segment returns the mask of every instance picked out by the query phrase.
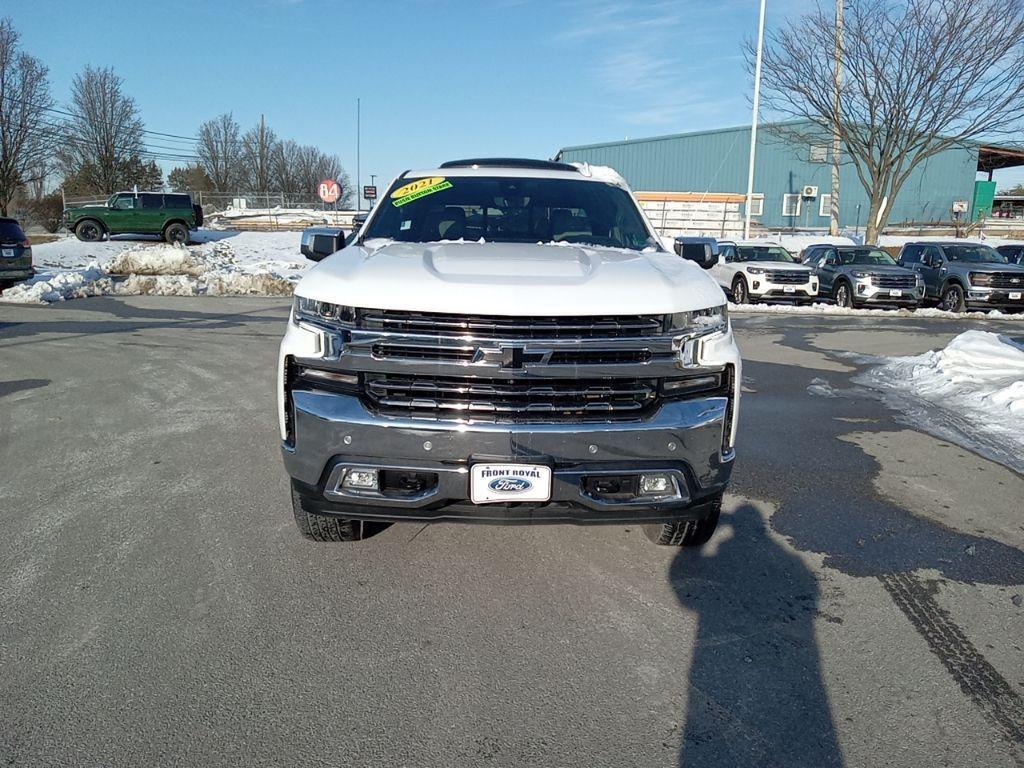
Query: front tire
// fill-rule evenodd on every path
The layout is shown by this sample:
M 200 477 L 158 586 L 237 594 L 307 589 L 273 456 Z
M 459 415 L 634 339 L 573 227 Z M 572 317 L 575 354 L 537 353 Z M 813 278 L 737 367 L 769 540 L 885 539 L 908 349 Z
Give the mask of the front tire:
M 318 542 L 346 542 L 359 541 L 371 534 L 363 521 L 347 519 L 312 511 L 306 498 L 293 487 L 291 493 L 294 518 L 297 526 L 303 537 Z
M 698 520 L 693 520 L 646 525 L 645 532 L 648 537 L 653 543 L 664 546 L 691 547 L 698 547 L 708 542 L 711 538 L 718 524 L 722 503 L 722 494 L 718 494 L 708 505 L 709 510 L 705 517 Z
M 96 242 L 101 240 L 103 236 L 103 229 L 96 221 L 86 220 L 78 223 L 75 227 L 75 236 L 79 241 L 88 242 Z
M 836 287 L 834 296 L 836 305 L 845 308 L 854 308 L 853 294 L 849 283 L 844 281 L 838 283 Z
M 966 307 L 966 302 L 963 289 L 958 283 L 949 283 L 943 288 L 939 308 L 945 311 L 956 313 L 961 313 L 965 311 Z
M 734 280 L 732 284 L 731 290 L 734 303 L 738 305 L 750 303 L 749 293 L 745 278 L 741 276 L 737 276 Z

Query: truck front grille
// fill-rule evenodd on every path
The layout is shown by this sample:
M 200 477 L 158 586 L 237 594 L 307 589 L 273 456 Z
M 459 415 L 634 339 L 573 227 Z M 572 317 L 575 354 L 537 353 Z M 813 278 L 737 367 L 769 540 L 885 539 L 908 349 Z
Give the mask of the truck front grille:
M 871 274 L 871 280 L 872 284 L 881 288 L 896 289 L 908 289 L 916 287 L 917 279 L 915 275 L 885 274 Z
M 477 338 L 525 339 L 606 338 L 649 336 L 661 334 L 665 328 L 663 315 L 532 317 L 518 317 L 415 312 L 367 309 L 363 309 L 358 311 L 356 326 L 360 329 L 401 333 L 446 336 L 471 336 Z
M 766 272 L 765 277 L 766 281 L 776 284 L 791 285 L 802 285 L 806 283 L 810 280 L 810 272 L 806 272 L 801 270 L 771 270 Z
M 985 287 L 989 287 L 1018 290 L 1024 289 L 1024 274 L 1013 272 L 993 272 L 989 273 L 979 272 L 971 272 L 970 277 L 972 284 Z
M 388 374 L 365 374 L 364 379 L 364 394 L 371 406 L 384 413 L 420 417 L 489 419 L 515 421 L 539 421 L 638 416 L 658 399 L 657 381 L 652 379 L 486 379 L 452 376 L 429 377 Z

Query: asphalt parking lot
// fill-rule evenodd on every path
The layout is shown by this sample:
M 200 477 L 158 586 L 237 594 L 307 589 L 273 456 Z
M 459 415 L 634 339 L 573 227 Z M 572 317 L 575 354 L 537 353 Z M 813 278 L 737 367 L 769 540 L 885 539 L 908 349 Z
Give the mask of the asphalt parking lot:
M 941 346 L 974 321 L 748 315 L 734 319 L 745 365 L 738 466 L 720 530 L 703 552 L 654 547 L 639 528 L 518 527 L 397 525 L 357 545 L 319 545 L 300 539 L 292 522 L 274 412 L 275 355 L 288 307 L 284 299 L 89 298 L 51 307 L 0 305 L 0 764 L 19 766 L 340 766 L 1022 766 L 1024 758 L 1024 482 L 1020 474 L 912 426 L 851 380 L 863 363 L 850 354 L 914 354 Z M 982 326 L 1020 335 L 1019 322 Z

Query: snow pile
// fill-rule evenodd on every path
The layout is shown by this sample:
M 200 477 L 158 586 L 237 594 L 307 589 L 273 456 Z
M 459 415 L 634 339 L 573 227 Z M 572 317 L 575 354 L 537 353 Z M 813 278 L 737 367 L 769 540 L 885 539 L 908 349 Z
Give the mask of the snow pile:
M 215 266 L 209 255 L 223 255 L 225 250 L 221 243 L 215 244 L 210 254 L 205 253 L 199 249 L 191 250 L 183 245 L 162 243 L 155 245 L 126 248 L 104 264 L 104 269 L 108 274 L 131 275 L 189 275 L 197 277 L 211 270 Z M 230 255 L 230 245 L 226 252 Z
M 908 413 L 912 421 L 943 436 L 966 436 L 968 444 L 1019 470 L 1024 469 L 1024 344 L 1001 334 L 972 330 L 960 334 L 943 349 L 912 357 L 897 358 L 858 377 L 858 382 L 887 393 L 890 404 Z
M 301 274 L 313 264 L 298 255 L 298 233 L 248 233 L 244 240 L 242 236 L 201 243 L 194 248 L 163 243 L 144 244 L 121 241 L 93 244 L 60 241 L 36 247 L 45 255 L 36 265 L 47 265 L 34 278 L 5 291 L 0 300 L 21 303 L 46 303 L 89 296 L 118 295 L 290 295 Z M 285 260 L 279 257 L 294 255 L 299 257 Z
M 31 280 L 4 291 L 0 298 L 4 301 L 23 303 L 48 303 L 66 299 L 105 295 L 113 292 L 113 281 L 94 263 L 83 269 L 73 271 L 52 273 L 41 273 Z

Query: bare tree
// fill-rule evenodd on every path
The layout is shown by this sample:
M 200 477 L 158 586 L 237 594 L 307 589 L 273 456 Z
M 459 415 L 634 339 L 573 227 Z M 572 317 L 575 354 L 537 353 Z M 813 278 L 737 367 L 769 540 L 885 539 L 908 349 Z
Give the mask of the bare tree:
M 0 22 L 0 214 L 7 215 L 8 208 L 19 188 L 28 185 L 35 185 L 41 194 L 47 172 L 49 156 L 53 147 L 54 132 L 46 117 L 53 104 L 47 77 L 47 67 L 39 60 L 19 50 L 19 36 L 10 18 L 2 18 Z
M 838 124 L 846 163 L 851 163 L 870 200 L 866 241 L 874 243 L 887 222 L 892 203 L 913 170 L 934 155 L 984 136 L 992 141 L 1002 135 L 1019 134 L 1024 116 L 1024 0 L 848 0 L 844 25 L 842 85 L 838 102 L 834 100 L 835 19 L 821 7 L 767 34 L 762 69 L 762 98 L 766 109 L 778 115 L 803 119 L 812 123 L 818 143 Z M 797 136 L 800 131 L 781 124 L 772 130 Z
M 211 181 L 213 190 L 219 192 L 231 192 L 236 190 L 242 175 L 242 146 L 239 126 L 231 113 L 226 113 L 204 123 L 199 127 L 197 152 L 200 163 Z
M 150 166 L 139 161 L 143 149 L 143 126 L 135 100 L 122 91 L 123 80 L 110 68 L 87 67 L 76 75 L 72 83 L 71 111 L 74 115 L 66 122 L 58 156 L 59 164 L 67 179 L 73 179 L 77 189 L 97 193 L 110 193 L 140 180 L 150 181 L 153 174 Z
M 302 186 L 298 176 L 301 155 L 303 148 L 293 140 L 289 139 L 278 142 L 275 148 L 273 163 L 273 169 L 274 183 L 278 191 L 287 192 L 297 192 L 302 190 Z
M 269 192 L 274 177 L 274 161 L 277 150 L 278 139 L 273 131 L 266 126 L 262 114 L 258 123 L 243 136 L 241 141 L 244 173 L 244 182 L 250 192 L 265 194 Z
M 327 178 L 336 180 L 341 188 L 342 193 L 338 203 L 338 207 L 347 207 L 352 204 L 353 198 L 350 179 L 343 167 L 338 156 L 325 153 L 315 146 L 311 145 L 303 145 L 298 148 L 295 160 L 296 164 L 294 175 L 297 190 L 310 193 L 315 191 L 320 181 Z

